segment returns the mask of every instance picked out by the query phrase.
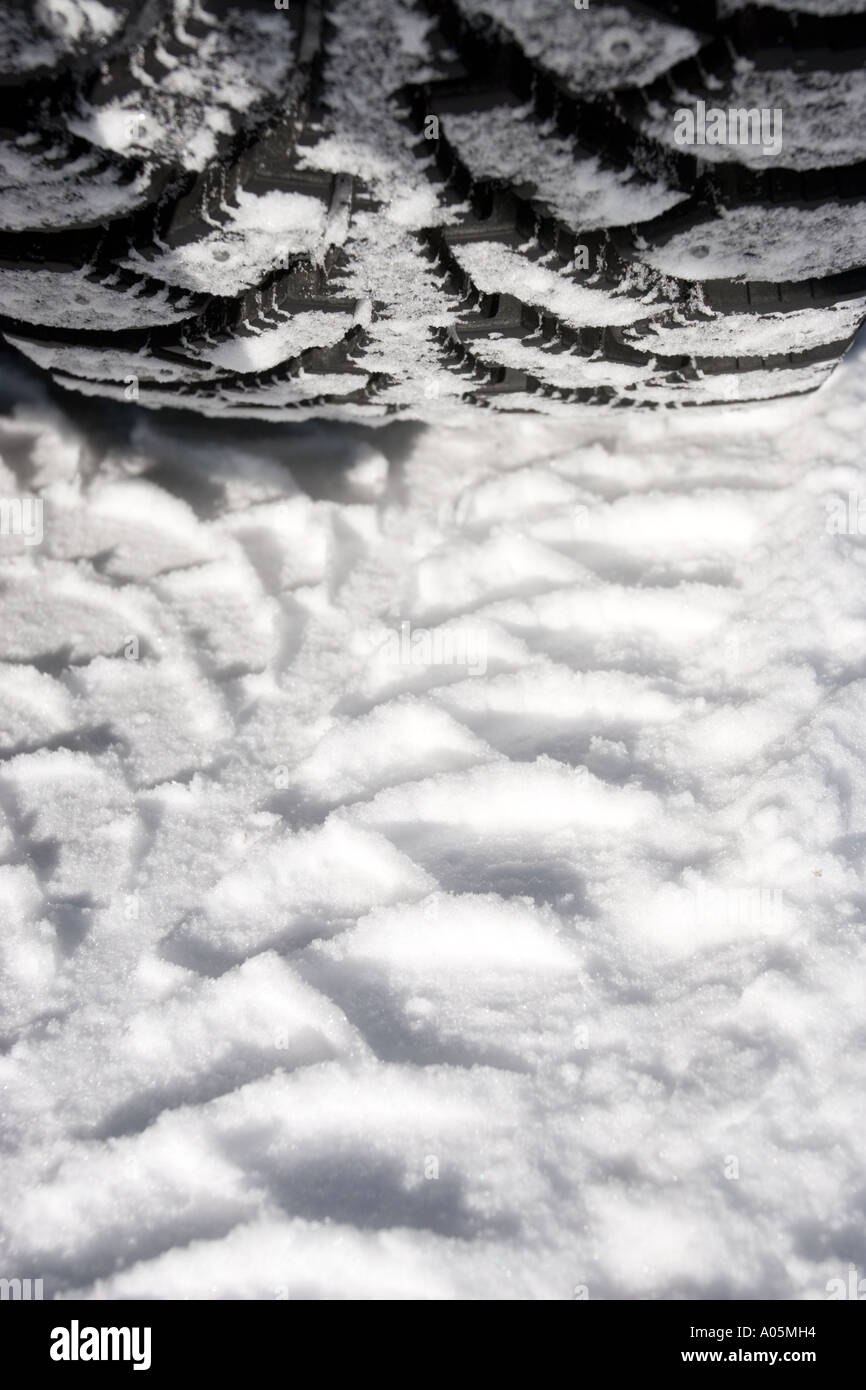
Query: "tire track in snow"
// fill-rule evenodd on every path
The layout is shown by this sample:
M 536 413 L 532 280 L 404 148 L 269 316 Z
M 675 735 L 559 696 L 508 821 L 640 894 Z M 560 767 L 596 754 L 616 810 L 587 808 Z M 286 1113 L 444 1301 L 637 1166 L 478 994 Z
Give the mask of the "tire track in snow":
M 52 1292 L 115 1296 L 317 1296 L 562 1297 L 587 1282 L 594 1296 L 807 1296 L 857 1253 L 855 1234 L 834 1221 L 838 1190 L 856 1176 L 854 993 L 862 952 L 859 850 L 862 775 L 861 538 L 827 533 L 825 500 L 859 486 L 858 387 L 853 367 L 791 422 L 788 406 L 639 421 L 486 420 L 483 434 L 427 430 L 389 462 L 387 437 L 350 440 L 313 496 L 294 436 L 203 434 L 194 446 L 152 421 L 90 472 L 73 426 L 47 417 L 3 457 L 3 490 L 34 490 L 45 501 L 45 546 L 0 542 L 3 595 L 23 583 L 31 596 L 24 626 L 3 626 L 0 779 L 12 821 L 0 834 L 0 892 L 9 924 L 3 936 L 6 1135 L 0 1166 L 11 1201 L 1 1220 L 10 1258 L 45 1273 Z M 87 930 L 64 946 L 52 924 L 59 906 L 88 893 Z M 751 891 L 778 891 L 782 914 L 757 923 L 735 907 Z M 90 593 L 100 596 L 85 625 L 58 621 Z M 741 1186 L 724 1181 L 722 1159 L 741 1155 Z M 56 673 L 30 673 L 34 655 L 54 655 Z M 138 662 L 123 656 L 133 635 L 142 638 Z

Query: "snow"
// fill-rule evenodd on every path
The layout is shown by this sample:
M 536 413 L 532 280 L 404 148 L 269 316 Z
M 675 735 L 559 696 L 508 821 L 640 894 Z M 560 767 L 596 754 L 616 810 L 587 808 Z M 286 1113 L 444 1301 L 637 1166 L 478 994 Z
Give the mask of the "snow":
M 794 394 L 807 393 L 816 390 L 827 381 L 832 370 L 832 363 L 818 363 L 786 370 L 782 382 L 776 369 L 750 371 L 741 375 L 733 373 L 708 374 L 695 382 L 681 383 L 661 377 L 640 388 L 639 400 L 665 405 L 681 402 L 687 394 L 694 403 L 711 404 L 727 401 L 752 401 L 769 400 L 783 393 Z
M 4 335 L 6 341 L 40 366 L 62 372 L 69 370 L 95 381 L 128 381 L 129 376 L 163 382 L 168 382 L 212 375 L 207 367 L 201 367 L 187 359 L 181 363 L 155 356 L 147 350 L 124 350 L 111 346 L 100 349 L 83 346 L 32 341 L 10 333 Z
M 705 220 L 674 234 L 662 244 L 642 251 L 642 259 L 663 274 L 693 280 L 704 280 L 728 278 L 784 282 L 818 278 L 852 269 L 860 265 L 866 228 L 866 203 L 852 199 L 847 202 L 830 202 L 814 207 L 745 206 L 721 210 L 721 215 L 710 221 Z
M 866 75 L 861 70 L 800 73 L 777 68 L 762 71 L 743 58 L 731 81 L 709 84 L 710 100 L 705 103 L 709 109 L 766 111 L 761 143 L 702 144 L 697 152 L 705 160 L 729 161 L 764 170 L 779 166 L 789 169 L 812 169 L 857 163 L 862 156 L 862 144 L 856 135 L 866 117 Z M 707 87 L 699 95 L 678 87 L 672 92 L 669 111 L 654 102 L 651 119 L 644 124 L 649 135 L 674 149 L 675 111 L 682 108 L 695 113 L 697 99 L 707 96 Z M 731 139 L 731 126 L 726 127 L 727 136 Z M 766 147 L 763 142 L 765 134 L 770 137 Z
M 123 22 L 122 13 L 108 8 L 97 0 L 37 0 L 33 6 L 8 7 L 0 42 L 0 63 L 4 69 L 16 72 L 33 70 L 56 62 L 81 43 L 97 44 L 115 35 Z
M 775 314 L 709 314 L 693 321 L 679 321 L 674 314 L 667 323 L 654 323 L 646 330 L 627 330 L 623 337 L 642 350 L 667 355 L 732 356 L 743 357 L 806 351 L 819 346 L 845 341 L 856 332 L 866 312 L 866 299 L 853 298 L 827 307 L 818 307 Z
M 166 283 L 209 294 L 233 296 L 258 285 L 270 271 L 279 266 L 286 268 L 291 258 L 319 253 L 325 246 L 326 208 L 319 200 L 304 195 L 273 191 L 259 197 L 239 189 L 235 196 L 235 204 L 222 209 L 223 220 L 214 230 L 190 242 L 162 252 L 130 255 L 124 262 L 129 269 L 150 273 Z
M 0 268 L 0 294 L 7 317 L 30 324 L 68 328 L 79 327 L 84 313 L 92 329 L 118 329 L 166 324 L 191 316 L 196 308 L 188 296 L 176 295 L 172 298 L 167 289 L 151 284 L 149 294 L 147 282 L 142 280 L 131 291 L 121 289 L 118 276 L 103 280 L 89 278 L 90 268 L 59 271 L 21 267 Z
M 329 9 L 330 30 L 325 48 L 323 80 L 329 119 L 315 144 L 301 154 L 302 167 L 352 174 L 365 183 L 382 206 L 383 216 L 405 227 L 435 225 L 444 219 L 424 166 L 410 148 L 409 129 L 394 94 L 405 85 L 432 76 L 427 34 L 434 24 L 420 11 L 403 3 L 383 7 L 377 0 L 343 0 Z
M 274 327 L 247 334 L 228 338 L 223 342 L 209 343 L 196 349 L 203 360 L 222 368 L 241 373 L 251 373 L 264 371 L 300 354 L 312 347 L 329 347 L 341 340 L 352 325 L 352 316 L 345 313 L 316 310 L 292 314 Z M 187 351 L 194 352 L 193 345 L 187 345 Z
M 500 243 L 481 241 L 454 246 L 454 255 L 482 293 L 508 293 L 555 315 L 566 324 L 575 328 L 630 324 L 649 316 L 647 306 L 637 299 L 619 296 L 572 281 L 562 274 L 530 261 Z
M 644 10 L 638 11 L 614 4 L 580 9 L 559 0 L 524 0 L 519 6 L 508 0 L 461 0 L 460 6 L 469 16 L 492 17 L 519 40 L 526 53 L 547 69 L 564 78 L 571 89 L 577 93 L 606 92 L 615 87 L 644 86 L 677 63 L 696 53 L 700 45 L 698 35 L 684 26 L 671 24 Z
M 475 348 L 476 354 L 486 362 L 494 362 L 526 372 L 543 382 L 562 389 L 577 389 L 609 385 L 627 388 L 646 377 L 651 370 L 649 364 L 637 365 L 590 359 L 573 354 L 560 352 L 556 353 L 528 346 L 517 340 L 506 338 L 487 338 Z
M 66 42 L 79 40 L 89 29 L 94 37 L 103 38 L 115 32 L 121 21 L 121 16 L 96 0 L 37 0 L 36 10 L 40 21 L 49 29 L 59 33 Z
M 653 219 L 685 200 L 686 194 L 665 186 L 661 181 L 639 180 L 633 168 L 618 169 L 603 168 L 598 158 L 575 159 L 574 143 L 557 136 L 552 122 L 533 124 L 530 107 L 497 106 L 468 114 L 449 113 L 441 118 L 442 131 L 477 179 L 506 179 L 517 188 L 530 187 L 533 197 L 550 208 L 553 214 L 579 235 L 594 228 L 624 225 Z
M 129 63 L 139 88 L 127 93 L 122 79 L 118 84 L 124 96 L 111 99 L 112 79 L 109 71 L 104 84 L 79 99 L 67 122 L 68 129 L 99 148 L 121 154 L 135 153 L 160 162 L 172 159 L 188 170 L 201 170 L 217 153 L 222 142 L 233 133 L 233 116 L 285 92 L 290 57 L 290 34 L 285 15 L 238 5 L 209 9 L 193 0 L 177 0 L 171 13 L 155 31 L 149 62 L 146 48 L 138 49 Z
M 781 11 L 789 11 L 793 9 L 807 14 L 829 17 L 833 16 L 863 13 L 866 9 L 866 0 L 796 0 L 796 4 L 789 0 L 764 0 L 769 8 Z M 754 0 L 720 0 L 719 6 L 721 14 L 733 13 L 752 3 Z
M 90 430 L 17 369 L 7 390 L 19 403 L 0 419 L 0 492 L 44 502 L 43 543 L 0 534 L 0 1006 L 5 1266 L 46 1279 L 46 1294 L 89 1298 L 570 1299 L 585 1285 L 591 1298 L 818 1298 L 862 1256 L 862 1236 L 846 1205 L 861 1181 L 864 759 L 864 566 L 863 357 L 855 351 L 818 394 L 801 400 L 689 411 L 571 412 L 567 419 L 489 412 L 472 428 L 181 423 L 140 411 Z
M 93 225 L 128 214 L 142 205 L 148 196 L 152 182 L 147 174 L 137 171 L 131 176 L 121 168 L 105 168 L 98 152 L 89 150 L 70 155 L 68 142 L 45 140 L 43 150 L 36 144 L 32 135 L 0 140 L 0 225 L 5 230 L 15 231 L 64 229 L 74 224 Z

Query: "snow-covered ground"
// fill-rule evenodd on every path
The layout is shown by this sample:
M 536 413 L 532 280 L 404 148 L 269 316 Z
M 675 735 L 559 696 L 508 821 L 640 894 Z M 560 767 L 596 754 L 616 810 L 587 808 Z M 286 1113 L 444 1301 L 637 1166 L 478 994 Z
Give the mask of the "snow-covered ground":
M 866 785 L 866 386 L 861 353 L 810 399 L 726 410 L 479 418 L 479 430 L 183 425 L 145 413 L 126 442 L 83 430 L 29 387 L 0 428 L 5 531 L 39 518 L 42 534 L 0 536 L 0 856 L 3 1145 L 0 1274 L 45 1278 L 46 1293 L 101 1298 L 825 1298 L 828 1280 L 866 1271 L 863 1018 Z

